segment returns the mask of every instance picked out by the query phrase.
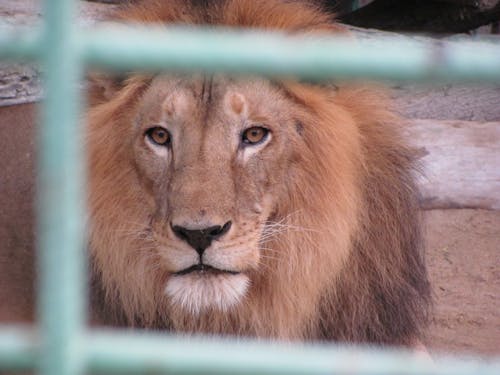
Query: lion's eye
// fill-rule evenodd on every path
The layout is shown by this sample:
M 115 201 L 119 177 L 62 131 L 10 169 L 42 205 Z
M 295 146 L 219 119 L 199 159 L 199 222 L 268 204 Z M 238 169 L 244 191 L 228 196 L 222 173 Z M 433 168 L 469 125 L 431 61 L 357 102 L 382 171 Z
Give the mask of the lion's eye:
M 245 130 L 242 135 L 242 142 L 246 145 L 255 145 L 260 143 L 264 141 L 267 137 L 269 133 L 269 130 L 263 127 L 258 126 L 254 126 Z
M 147 130 L 145 134 L 152 142 L 158 145 L 163 146 L 167 146 L 169 145 L 171 141 L 171 137 L 169 132 L 165 128 L 158 126 L 157 127 L 153 127 Z

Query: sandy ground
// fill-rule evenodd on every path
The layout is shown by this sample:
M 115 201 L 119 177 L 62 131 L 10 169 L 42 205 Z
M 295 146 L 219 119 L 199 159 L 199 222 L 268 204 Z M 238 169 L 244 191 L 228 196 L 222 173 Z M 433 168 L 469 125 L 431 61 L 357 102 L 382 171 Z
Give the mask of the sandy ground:
M 433 323 L 429 330 L 426 343 L 431 350 L 450 352 L 455 354 L 470 353 L 485 355 L 500 355 L 500 211 L 470 210 L 434 210 L 425 212 L 427 235 L 427 258 L 435 300 L 435 307 Z

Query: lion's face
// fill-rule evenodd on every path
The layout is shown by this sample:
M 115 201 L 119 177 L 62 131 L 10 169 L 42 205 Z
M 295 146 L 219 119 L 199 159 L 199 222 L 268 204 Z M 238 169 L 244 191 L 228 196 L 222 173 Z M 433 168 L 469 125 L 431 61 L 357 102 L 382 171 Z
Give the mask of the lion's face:
M 420 252 L 416 198 L 412 176 L 413 154 L 399 138 L 399 122 L 379 92 L 353 85 L 312 84 L 288 79 L 243 78 L 166 75 L 152 77 L 134 73 L 125 81 L 106 76 L 93 76 L 88 85 L 87 140 L 89 171 L 90 250 L 96 284 L 102 286 L 105 322 L 186 332 L 288 339 L 332 339 L 353 342 L 409 343 L 425 318 L 429 289 Z M 227 0 L 223 2 L 191 2 L 172 0 L 147 2 L 124 8 L 117 18 L 135 22 L 182 23 L 279 30 L 319 34 L 339 31 L 339 27 L 309 2 Z
M 258 275 L 260 267 L 266 267 L 264 257 L 276 257 L 276 254 L 263 254 L 267 237 L 274 233 L 279 224 L 272 221 L 281 195 L 286 194 L 297 144 L 301 142 L 302 127 L 295 119 L 290 100 L 276 87 L 266 80 L 235 80 L 219 77 L 210 80 L 196 79 L 182 79 L 162 76 L 155 78 L 139 102 L 134 113 L 120 126 L 129 127 L 120 143 L 133 145 L 128 153 L 130 168 L 136 176 L 128 182 L 137 186 L 121 186 L 126 190 L 133 189 L 139 191 L 142 198 L 131 205 L 141 204 L 140 214 L 124 219 L 136 224 L 139 229 L 133 239 L 134 247 L 130 251 L 142 251 L 158 257 L 157 271 L 165 273 L 164 292 L 173 304 L 195 313 L 212 308 L 227 310 L 243 299 L 252 280 L 252 275 Z M 126 223 L 115 224 L 127 227 Z

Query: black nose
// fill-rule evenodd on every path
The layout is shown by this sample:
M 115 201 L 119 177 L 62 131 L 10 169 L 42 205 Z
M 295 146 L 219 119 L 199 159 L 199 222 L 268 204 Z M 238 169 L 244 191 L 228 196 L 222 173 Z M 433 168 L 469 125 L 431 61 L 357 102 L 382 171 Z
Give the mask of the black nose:
M 232 222 L 228 221 L 222 226 L 213 226 L 201 229 L 188 229 L 184 227 L 172 225 L 171 227 L 176 236 L 185 241 L 195 249 L 198 253 L 201 256 L 206 248 L 208 248 L 213 240 L 219 238 L 227 232 L 228 232 L 231 226 Z

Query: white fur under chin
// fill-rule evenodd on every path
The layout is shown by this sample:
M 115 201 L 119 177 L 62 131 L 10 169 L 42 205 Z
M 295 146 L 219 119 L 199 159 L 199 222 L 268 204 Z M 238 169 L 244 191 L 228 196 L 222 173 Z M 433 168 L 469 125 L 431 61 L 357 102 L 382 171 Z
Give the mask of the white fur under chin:
M 171 277 L 167 282 L 165 290 L 166 293 L 174 305 L 178 305 L 191 314 L 196 315 L 209 309 L 217 309 L 222 311 L 226 311 L 239 302 L 245 295 L 250 283 L 248 276 L 241 274 L 234 275 L 228 274 L 223 274 L 215 275 L 194 273 L 185 275 Z

